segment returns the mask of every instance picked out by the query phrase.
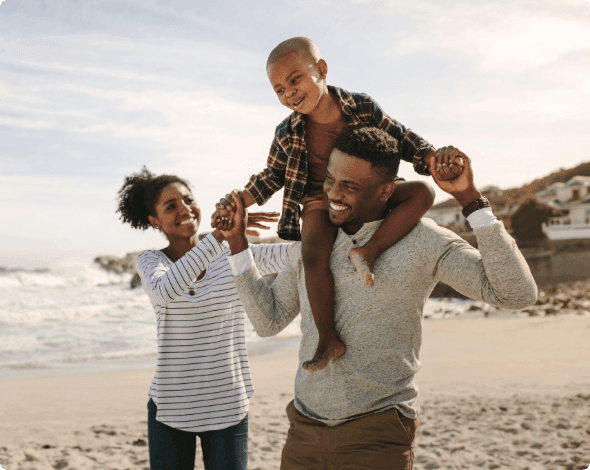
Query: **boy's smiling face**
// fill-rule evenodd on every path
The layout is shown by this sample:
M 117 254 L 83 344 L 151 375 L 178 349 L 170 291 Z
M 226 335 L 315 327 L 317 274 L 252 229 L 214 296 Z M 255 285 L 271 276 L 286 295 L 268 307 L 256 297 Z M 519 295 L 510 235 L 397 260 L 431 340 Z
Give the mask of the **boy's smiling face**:
M 315 64 L 313 59 L 297 52 L 289 52 L 278 59 L 267 67 L 267 73 L 274 90 L 282 104 L 290 109 L 307 115 L 314 111 L 323 95 L 327 93 L 326 77 L 327 73 L 327 65 L 322 58 Z

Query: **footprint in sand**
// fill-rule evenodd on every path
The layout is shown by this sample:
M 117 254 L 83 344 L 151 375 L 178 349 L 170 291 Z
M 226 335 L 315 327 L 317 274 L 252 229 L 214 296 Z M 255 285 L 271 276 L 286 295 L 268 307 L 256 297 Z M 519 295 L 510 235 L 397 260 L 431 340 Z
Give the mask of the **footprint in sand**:
M 60 470 L 67 467 L 69 465 L 67 460 L 63 459 L 56 461 L 54 465 L 53 466 L 56 470 Z

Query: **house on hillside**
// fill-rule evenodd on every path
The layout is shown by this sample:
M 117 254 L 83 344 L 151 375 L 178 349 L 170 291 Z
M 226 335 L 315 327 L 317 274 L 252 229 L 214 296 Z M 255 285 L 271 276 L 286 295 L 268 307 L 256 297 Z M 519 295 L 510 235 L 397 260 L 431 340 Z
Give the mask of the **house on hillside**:
M 510 207 L 508 206 L 498 209 L 493 208 L 493 212 L 495 216 L 496 216 L 498 220 L 502 221 L 505 227 L 509 232 L 512 227 L 512 216 L 517 212 L 520 207 L 520 203 Z
M 548 204 L 562 211 L 563 215 L 549 218 L 547 224 L 543 224 L 543 231 L 549 239 L 563 239 L 590 238 L 590 177 L 586 176 L 574 176 L 566 183 L 555 183 L 544 190 L 536 194 L 539 200 Z
M 542 202 L 549 204 L 553 202 L 562 203 L 573 201 L 578 201 L 590 195 L 590 177 L 586 176 L 574 176 L 566 183 L 558 182 L 553 184 L 544 190 L 540 191 L 536 194 L 537 198 Z

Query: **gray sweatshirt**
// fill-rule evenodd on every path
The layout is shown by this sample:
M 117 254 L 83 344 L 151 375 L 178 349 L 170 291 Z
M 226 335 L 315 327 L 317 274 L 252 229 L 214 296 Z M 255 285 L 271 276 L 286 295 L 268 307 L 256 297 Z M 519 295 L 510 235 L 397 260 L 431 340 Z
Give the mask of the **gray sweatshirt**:
M 408 235 L 378 258 L 375 267 L 375 285 L 371 288 L 363 286 L 348 256 L 350 249 L 367 243 L 382 221 L 366 223 L 352 238 L 340 229 L 330 259 L 335 282 L 335 312 L 336 328 L 347 349 L 341 358 L 331 361 L 325 369 L 314 372 L 303 370 L 302 364 L 313 357 L 319 339 L 306 292 L 300 242 L 293 243 L 287 251 L 288 265 L 270 287 L 262 278 L 255 265 L 243 261 L 250 251 L 243 252 L 229 259 L 241 256 L 243 273 L 233 265 L 235 280 L 244 307 L 258 334 L 263 337 L 275 335 L 282 330 L 301 312 L 302 339 L 299 355 L 300 363 L 295 381 L 295 407 L 303 414 L 331 426 L 394 407 L 409 418 L 416 419 L 418 391 L 414 378 L 420 368 L 421 326 L 423 307 L 435 285 L 440 280 L 468 297 L 510 309 L 524 308 L 536 301 L 537 288 L 526 262 L 502 224 L 497 222 L 476 231 L 479 252 L 452 232 L 439 226 L 430 219 L 423 219 Z

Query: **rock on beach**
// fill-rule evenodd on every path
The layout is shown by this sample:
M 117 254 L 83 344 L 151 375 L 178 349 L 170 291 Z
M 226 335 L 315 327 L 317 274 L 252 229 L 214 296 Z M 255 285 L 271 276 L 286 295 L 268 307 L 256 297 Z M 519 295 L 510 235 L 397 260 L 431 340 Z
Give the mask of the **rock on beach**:
M 94 259 L 94 262 L 107 271 L 121 274 L 125 273 L 134 274 L 137 272 L 135 266 L 136 259 L 140 252 L 127 253 L 124 257 L 119 257 L 108 255 L 100 256 Z

